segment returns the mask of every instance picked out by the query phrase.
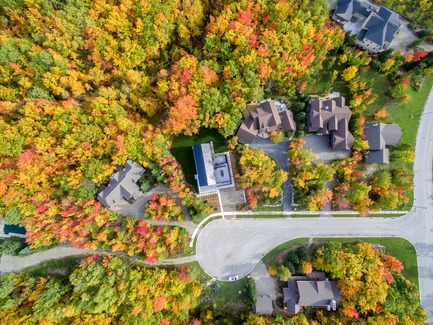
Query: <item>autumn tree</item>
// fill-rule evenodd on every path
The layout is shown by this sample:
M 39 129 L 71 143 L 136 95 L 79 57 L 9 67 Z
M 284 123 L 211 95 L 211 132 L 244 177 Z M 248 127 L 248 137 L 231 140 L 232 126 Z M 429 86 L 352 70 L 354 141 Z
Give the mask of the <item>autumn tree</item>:
M 11 324 L 30 320 L 42 322 L 73 324 L 78 323 L 158 323 L 170 322 L 180 323 L 188 319 L 189 310 L 197 305 L 197 299 L 201 291 L 201 286 L 189 277 L 187 267 L 169 270 L 155 268 L 149 269 L 133 265 L 116 257 L 109 257 L 99 258 L 92 255 L 83 262 L 63 281 L 49 277 L 34 277 L 24 273 L 12 274 L 7 274 L 0 277 L 1 290 L 0 301 L 0 316 L 3 321 Z
M 416 291 L 410 289 L 409 285 L 401 274 L 402 266 L 396 259 L 383 253 L 368 243 L 362 243 L 341 245 L 333 243 L 317 248 L 313 256 L 313 266 L 328 273 L 331 278 L 338 280 L 338 286 L 342 295 L 341 312 L 346 318 L 346 322 L 353 318 L 374 319 L 380 315 L 385 318 L 398 318 L 400 322 L 406 319 L 416 324 L 422 324 L 425 318 L 425 314 L 422 310 L 417 299 L 410 302 L 408 308 L 402 307 L 398 312 L 395 303 L 396 286 L 406 287 L 411 293 L 401 293 L 400 297 L 406 301 L 413 294 L 417 295 Z
M 321 162 L 313 162 L 318 158 L 311 152 L 313 151 L 303 149 L 304 139 L 292 140 L 289 146 L 289 161 L 292 183 L 296 192 L 295 193 L 301 204 L 309 210 L 314 211 L 321 209 L 332 199 L 332 191 L 328 189 L 327 184 L 333 177 L 334 171 L 332 167 Z
M 241 173 L 236 176 L 240 184 L 244 188 L 251 188 L 253 192 L 258 194 L 265 199 L 274 199 L 281 195 L 283 183 L 287 180 L 287 173 L 282 170 L 277 166 L 276 162 L 269 157 L 260 149 L 254 149 L 246 148 L 242 153 L 242 155 L 239 161 Z

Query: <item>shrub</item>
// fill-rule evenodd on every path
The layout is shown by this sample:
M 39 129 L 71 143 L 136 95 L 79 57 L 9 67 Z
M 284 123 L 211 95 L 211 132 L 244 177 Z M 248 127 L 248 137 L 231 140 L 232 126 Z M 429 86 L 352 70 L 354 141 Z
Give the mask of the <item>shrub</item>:
M 1 245 L 2 250 L 4 254 L 15 255 L 17 255 L 26 245 L 23 239 L 16 237 L 11 237 L 9 238 L 5 238 L 2 244 Z

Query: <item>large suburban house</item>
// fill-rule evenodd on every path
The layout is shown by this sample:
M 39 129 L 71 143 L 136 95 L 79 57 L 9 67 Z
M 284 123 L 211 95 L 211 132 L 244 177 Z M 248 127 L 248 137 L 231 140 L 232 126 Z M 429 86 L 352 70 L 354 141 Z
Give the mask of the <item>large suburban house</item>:
M 396 145 L 399 141 L 402 135 L 402 131 L 399 125 L 395 124 L 387 124 L 375 122 L 376 123 L 367 123 L 364 130 L 365 132 L 365 139 L 367 140 L 369 147 L 369 153 L 365 155 L 365 159 L 367 163 L 376 163 L 389 164 L 389 149 L 385 147 L 388 145 Z
M 248 104 L 243 113 L 243 119 L 240 124 L 236 133 L 239 143 L 251 144 L 257 135 L 264 138 L 268 138 L 268 133 L 273 131 L 280 130 L 286 132 L 292 132 L 297 128 L 291 111 L 287 110 L 286 105 L 273 100 L 267 100 L 257 104 Z
M 348 106 L 345 103 L 345 98 L 338 93 L 333 93 L 326 97 L 317 97 L 313 98 L 307 108 L 307 126 L 309 132 L 316 132 L 320 135 L 330 135 L 330 147 L 334 150 L 350 150 L 354 142 L 354 138 L 349 129 L 349 123 L 352 113 Z
M 337 5 L 336 9 L 333 14 L 332 18 L 343 25 L 344 30 L 357 35 L 355 43 L 361 47 L 373 53 L 377 53 L 389 49 L 391 43 L 400 27 L 399 15 L 395 12 L 383 6 L 378 7 L 373 5 L 368 2 L 360 0 L 340 0 Z
M 220 188 L 227 188 L 235 186 L 233 173 L 230 162 L 230 157 L 228 152 L 215 154 L 213 143 L 211 142 L 196 145 L 192 147 L 193 151 L 195 164 L 197 173 L 195 177 L 197 181 L 199 195 L 204 195 L 217 193 Z
M 119 202 L 123 202 L 137 198 L 141 191 L 137 183 L 145 171 L 143 167 L 135 161 L 129 159 L 125 162 L 124 168 L 112 175 L 107 186 L 102 186 L 97 198 L 107 209 L 113 209 Z
M 342 297 L 337 285 L 337 281 L 328 281 L 324 272 L 313 272 L 304 276 L 293 276 L 288 279 L 288 288 L 283 288 L 283 294 L 284 298 L 283 302 L 285 307 L 289 313 L 296 314 L 301 311 L 302 307 L 311 307 L 324 308 L 330 311 L 335 311 L 339 305 Z

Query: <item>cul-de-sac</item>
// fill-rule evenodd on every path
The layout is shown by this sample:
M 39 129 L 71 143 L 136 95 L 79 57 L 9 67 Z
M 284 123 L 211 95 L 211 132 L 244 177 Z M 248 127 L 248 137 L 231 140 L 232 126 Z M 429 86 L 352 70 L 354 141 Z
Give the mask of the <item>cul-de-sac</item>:
M 0 0 L 0 325 L 114 324 L 135 325 L 433 325 L 433 0 Z

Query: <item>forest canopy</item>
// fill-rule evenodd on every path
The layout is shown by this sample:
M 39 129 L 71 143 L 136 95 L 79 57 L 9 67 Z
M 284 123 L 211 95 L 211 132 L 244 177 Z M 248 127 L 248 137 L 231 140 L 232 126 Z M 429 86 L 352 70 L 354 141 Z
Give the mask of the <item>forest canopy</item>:
M 344 31 L 329 22 L 325 1 L 218 1 L 190 0 L 138 1 L 76 0 L 54 1 L 36 0 L 11 2 L 0 1 L 0 140 L 0 212 L 19 211 L 20 222 L 29 232 L 28 239 L 33 248 L 70 240 L 76 246 L 104 247 L 108 244 L 132 253 L 124 241 L 141 232 L 134 225 L 94 204 L 97 189 L 128 158 L 134 159 L 148 169 L 159 181 L 169 183 L 172 191 L 179 194 L 186 204 L 195 204 L 179 166 L 169 151 L 174 135 L 195 133 L 202 127 L 217 129 L 225 138 L 232 135 L 247 101 L 258 100 L 271 93 L 292 97 L 302 92 L 322 63 L 328 51 L 342 44 Z M 126 232 L 133 229 L 129 236 L 115 236 L 106 229 L 116 226 Z

